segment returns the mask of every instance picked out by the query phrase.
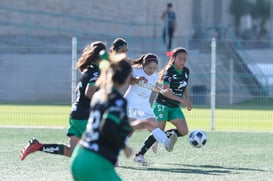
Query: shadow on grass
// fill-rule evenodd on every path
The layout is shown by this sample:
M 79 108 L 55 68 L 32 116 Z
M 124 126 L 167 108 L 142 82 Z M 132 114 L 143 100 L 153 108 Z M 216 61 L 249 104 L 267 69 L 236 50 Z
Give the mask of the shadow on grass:
M 127 166 L 120 166 L 119 168 L 125 169 L 140 170 L 156 171 L 163 172 L 181 173 L 196 174 L 213 175 L 232 174 L 237 174 L 241 171 L 248 171 L 267 172 L 272 172 L 267 170 L 249 168 L 233 167 L 225 167 L 213 165 L 193 165 L 173 164 L 167 164 L 165 165 L 169 165 L 178 166 L 176 167 L 171 167 L 167 168 L 159 167 L 161 168 L 146 166 L 139 166 L 139 165 L 135 167 Z

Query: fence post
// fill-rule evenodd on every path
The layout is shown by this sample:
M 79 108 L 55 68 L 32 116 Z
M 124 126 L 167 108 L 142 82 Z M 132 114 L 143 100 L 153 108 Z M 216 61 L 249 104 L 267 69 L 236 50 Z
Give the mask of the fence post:
M 216 88 L 216 42 L 215 38 L 212 38 L 211 43 L 211 90 L 210 94 L 211 98 L 211 130 L 214 130 L 215 128 L 215 106 Z
M 233 59 L 230 59 L 230 71 L 229 76 L 230 80 L 229 91 L 229 102 L 231 106 L 233 103 L 233 96 L 234 92 L 233 88 L 234 80 L 233 81 L 234 75 L 234 64 Z
M 77 59 L 77 39 L 76 37 L 72 37 L 72 56 L 71 73 L 72 77 L 70 78 L 72 78 L 71 85 L 71 103 L 72 105 L 75 99 L 75 92 L 77 81 L 76 79 L 77 75 L 77 70 L 75 66 Z

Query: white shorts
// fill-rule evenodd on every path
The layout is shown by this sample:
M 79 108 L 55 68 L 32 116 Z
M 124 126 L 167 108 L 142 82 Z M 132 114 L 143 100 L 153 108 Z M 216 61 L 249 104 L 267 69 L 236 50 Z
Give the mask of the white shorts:
M 129 118 L 133 118 L 138 120 L 142 120 L 150 118 L 155 118 L 156 120 L 156 118 L 152 110 L 152 109 L 147 110 L 143 111 L 142 109 L 133 108 L 129 108 L 128 111 L 128 116 Z

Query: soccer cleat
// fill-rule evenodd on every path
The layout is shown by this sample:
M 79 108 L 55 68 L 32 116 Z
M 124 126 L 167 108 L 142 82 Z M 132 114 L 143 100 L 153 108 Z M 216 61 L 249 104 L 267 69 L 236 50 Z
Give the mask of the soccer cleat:
M 28 145 L 25 146 L 21 152 L 20 159 L 23 160 L 30 154 L 35 152 L 39 150 L 39 149 L 44 145 L 40 143 L 37 139 L 33 138 L 29 141 Z
M 146 164 L 144 157 L 144 155 L 138 154 L 140 155 L 135 155 L 134 157 L 134 161 L 140 163 L 144 164 L 145 162 Z
M 174 131 L 173 133 L 169 138 L 165 146 L 165 147 L 168 152 L 171 152 L 172 151 L 177 140 L 177 135 Z
M 152 151 L 155 153 L 157 153 L 158 147 L 158 142 L 155 142 L 152 147 Z

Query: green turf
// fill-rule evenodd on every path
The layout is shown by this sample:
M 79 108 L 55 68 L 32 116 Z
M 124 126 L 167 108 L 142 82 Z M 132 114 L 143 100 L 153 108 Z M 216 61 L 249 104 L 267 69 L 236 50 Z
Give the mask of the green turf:
M 234 180 L 246 181 L 247 180 L 272 180 L 273 171 L 272 160 L 273 162 L 272 141 L 273 133 L 222 132 L 218 131 L 214 132 L 207 132 L 208 138 L 207 146 L 198 149 L 190 146 L 187 137 L 179 138 L 175 146 L 174 151 L 170 153 L 166 151 L 160 145 L 157 155 L 148 150 L 146 155 L 146 159 L 150 165 L 144 166 L 132 162 L 132 158 L 126 159 L 122 152 L 119 159 L 120 167 L 116 169 L 124 181 L 136 181 L 140 180 L 144 181 L 173 180 L 201 180 L 208 181 L 215 180 L 219 181 Z M 20 151 L 27 143 L 28 139 L 34 136 L 40 139 L 40 141 L 50 143 L 66 143 L 67 139 L 65 135 L 67 129 L 42 129 L 0 128 L 2 137 L 0 141 L 1 148 L 0 155 L 0 169 L 1 181 L 25 180 L 34 181 L 38 180 L 41 181 L 62 180 L 71 181 L 72 179 L 70 173 L 69 162 L 69 158 L 39 152 L 29 155 L 24 161 L 20 161 L 19 157 Z M 146 131 L 137 131 L 129 140 L 129 146 L 130 144 L 135 152 L 139 148 L 145 138 L 149 133 Z
M 55 126 L 68 127 L 68 119 L 70 110 L 70 106 L 46 105 L 0 105 L 0 125 L 12 125 L 19 126 L 17 125 L 32 126 Z M 222 109 L 218 108 L 215 112 L 215 116 L 214 125 L 215 130 L 248 131 L 273 131 L 273 111 L 271 110 L 240 109 Z M 188 111 L 184 110 L 185 115 L 190 129 L 200 129 L 211 130 L 211 113 L 210 109 L 206 108 L 193 108 L 192 111 Z
M 69 114 L 70 110 L 70 106 L 54 105 L 9 105 L 3 104 L 5 105 L 0 105 L 0 115 L 1 125 L 23 125 L 30 126 L 28 125 L 35 126 L 67 126 L 68 122 Z

